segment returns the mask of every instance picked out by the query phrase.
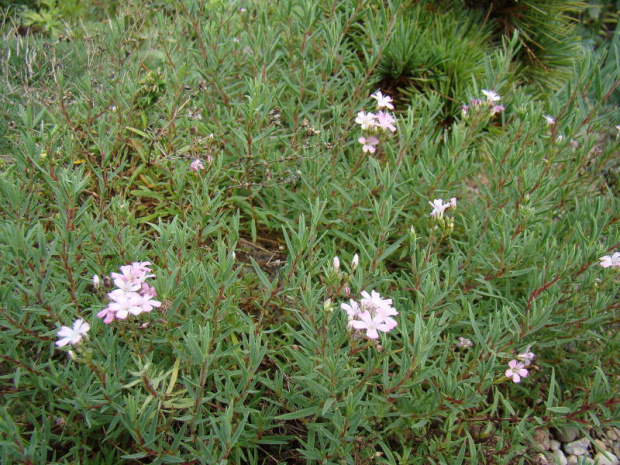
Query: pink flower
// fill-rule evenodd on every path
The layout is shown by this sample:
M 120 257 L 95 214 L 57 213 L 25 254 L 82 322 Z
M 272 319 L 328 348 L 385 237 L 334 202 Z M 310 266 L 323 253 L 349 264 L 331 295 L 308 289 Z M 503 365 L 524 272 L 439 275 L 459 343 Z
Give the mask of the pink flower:
M 381 91 L 376 91 L 371 97 L 377 100 L 377 108 L 379 109 L 386 108 L 391 110 L 395 109 L 392 103 L 392 98 L 388 96 L 381 93 Z
M 509 369 L 505 373 L 505 377 L 512 378 L 513 382 L 518 383 L 522 380 L 520 379 L 528 376 L 528 371 L 525 367 L 525 364 L 517 361 L 518 360 L 512 360 L 508 363 Z
M 201 160 L 199 159 L 194 159 L 190 164 L 190 170 L 196 172 L 197 172 L 200 170 L 204 170 L 205 168 Z
M 152 300 L 152 297 L 149 295 L 144 295 L 136 294 L 134 302 L 136 306 L 140 307 L 141 312 L 150 312 L 155 307 L 159 308 L 162 305 L 160 301 Z M 141 313 L 139 312 L 134 314 Z
M 395 120 L 392 115 L 386 112 L 381 111 L 376 114 L 377 121 L 377 125 L 384 131 L 389 130 L 392 132 L 396 132 Z
M 464 105 L 461 106 L 461 111 L 462 117 L 468 117 L 469 115 L 469 106 L 464 104 Z
M 365 153 L 375 153 L 376 149 L 375 145 L 378 145 L 379 141 L 376 137 L 372 136 L 371 136 L 367 138 L 361 136 L 358 140 L 359 143 L 363 144 L 362 151 Z
M 90 328 L 89 324 L 82 319 L 77 319 L 74 323 L 72 328 L 63 325 L 57 333 L 57 335 L 62 338 L 55 342 L 56 347 L 63 347 L 69 344 L 74 345 L 80 342 L 82 338 L 86 335 Z
M 495 115 L 504 111 L 505 109 L 506 108 L 502 105 L 494 105 L 491 109 L 491 116 L 495 116 Z
M 530 365 L 531 365 L 533 359 L 534 359 L 536 355 L 530 351 L 531 346 L 527 346 L 527 347 L 524 352 L 517 355 L 517 358 L 523 361 L 523 365 L 526 367 Z
M 600 264 L 603 268 L 616 267 L 620 267 L 620 252 L 616 252 L 611 255 L 600 257 Z

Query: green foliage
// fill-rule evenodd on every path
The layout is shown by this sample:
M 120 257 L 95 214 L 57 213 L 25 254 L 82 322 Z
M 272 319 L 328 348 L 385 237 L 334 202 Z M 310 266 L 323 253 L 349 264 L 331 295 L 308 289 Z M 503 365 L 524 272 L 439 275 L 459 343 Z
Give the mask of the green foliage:
M 521 78 L 538 87 L 540 91 L 559 89 L 572 71 L 572 62 L 579 49 L 579 39 L 575 32 L 576 28 L 575 16 L 584 10 L 586 4 L 580 0 L 529 0 L 525 1 L 515 0 L 462 0 L 458 2 L 448 2 L 449 8 L 459 9 L 464 6 L 479 11 L 479 20 L 492 27 L 498 41 L 502 37 L 511 37 L 518 31 L 520 47 L 517 57 Z
M 537 454 L 529 438 L 540 427 L 618 424 L 618 269 L 600 267 L 598 258 L 620 250 L 618 191 L 610 179 L 619 148 L 617 109 L 609 104 L 620 81 L 617 43 L 604 53 L 576 55 L 570 80 L 540 101 L 537 87 L 517 84 L 514 63 L 519 34 L 492 49 L 468 17 L 440 16 L 405 2 L 312 1 L 238 2 L 187 0 L 160 3 L 154 11 L 138 0 L 120 4 L 117 16 L 103 23 L 87 23 L 70 42 L 4 32 L 1 92 L 8 142 L 0 172 L 0 455 L 2 463 L 313 463 L 332 464 L 525 463 Z M 92 275 L 108 276 L 124 264 L 150 260 L 161 308 L 106 325 L 95 315 L 107 305 L 109 288 L 94 288 Z M 374 341 L 351 329 L 341 304 L 372 289 L 393 300 L 399 326 Z M 370 95 L 378 89 L 398 97 L 396 134 L 382 138 L 375 154 L 361 153 L 356 114 L 376 109 Z M 493 119 L 484 108 L 463 118 L 457 107 L 484 89 L 498 90 L 506 110 Z M 536 356 L 528 377 L 517 384 L 504 376 L 508 362 L 530 345 Z M 88 337 L 69 349 L 55 347 L 61 325 L 70 326 L 77 317 L 90 323 Z M 441 222 L 430 217 L 429 200 L 459 198 Z M 471 338 L 473 348 L 456 348 L 458 337 Z M 464 36 L 481 46 L 467 56 Z M 194 173 L 188 166 L 198 158 L 206 168 Z M 414 50 L 408 41 L 413 37 L 426 47 Z M 552 115 L 557 122 L 547 126 L 542 114 Z M 333 256 L 340 256 L 341 270 L 333 269 Z M 432 28 L 422 30 L 420 18 L 427 18 Z
M 53 35 L 67 32 L 65 29 L 66 23 L 74 22 L 80 19 L 92 19 L 108 13 L 114 10 L 118 3 L 117 0 L 36 0 L 36 2 L 21 2 L 17 8 L 20 10 L 19 17 L 22 27 L 28 28 Z

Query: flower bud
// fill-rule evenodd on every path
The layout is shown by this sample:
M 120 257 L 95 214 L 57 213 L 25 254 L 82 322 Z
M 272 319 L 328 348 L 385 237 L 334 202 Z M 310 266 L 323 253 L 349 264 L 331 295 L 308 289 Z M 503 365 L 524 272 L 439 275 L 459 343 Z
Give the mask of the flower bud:
M 92 282 L 95 289 L 99 289 L 101 286 L 101 282 L 99 277 L 95 274 L 92 279 Z
M 337 272 L 340 270 L 340 261 L 338 257 L 337 256 L 333 258 L 333 267 L 336 273 Z
M 355 271 L 359 264 L 359 255 L 357 254 L 355 254 L 352 260 L 351 267 L 352 271 Z

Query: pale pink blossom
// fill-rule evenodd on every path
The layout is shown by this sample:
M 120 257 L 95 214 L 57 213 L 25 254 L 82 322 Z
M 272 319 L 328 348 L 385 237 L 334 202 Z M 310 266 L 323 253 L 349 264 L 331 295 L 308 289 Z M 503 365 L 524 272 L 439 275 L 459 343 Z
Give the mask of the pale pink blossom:
M 385 131 L 389 130 L 392 132 L 396 132 L 395 120 L 392 115 L 386 112 L 379 111 L 376 116 L 377 120 L 377 124 L 381 129 Z
M 456 197 L 452 197 L 450 200 L 450 205 L 452 208 L 456 208 L 457 206 L 457 199 Z
M 469 106 L 464 104 L 461 107 L 461 111 L 462 117 L 468 117 L 469 115 Z
M 525 367 L 530 366 L 532 362 L 536 355 L 530 351 L 531 347 L 532 346 L 527 346 L 527 347 L 524 352 L 521 353 L 517 355 L 518 359 L 522 360 L 523 364 Z
M 61 339 L 55 342 L 56 347 L 63 347 L 69 344 L 74 345 L 80 342 L 82 338 L 86 335 L 90 328 L 89 324 L 82 319 L 78 319 L 73 323 L 73 327 L 62 326 L 60 330 L 56 333 Z
M 543 115 L 543 117 L 546 121 L 547 125 L 552 125 L 556 123 L 555 119 L 552 117 L 548 115 Z
M 391 110 L 395 109 L 392 103 L 392 98 L 388 96 L 381 93 L 381 91 L 376 91 L 371 97 L 377 100 L 377 108 L 379 109 L 386 108 Z
M 358 330 L 366 330 L 366 336 L 371 339 L 378 339 L 378 331 L 387 332 L 395 327 L 388 323 L 382 318 L 377 316 L 373 316 L 368 310 L 357 315 L 358 320 L 353 320 L 351 323 L 353 327 Z
M 359 143 L 363 144 L 362 151 L 365 153 L 375 153 L 376 149 L 377 144 L 378 145 L 379 141 L 376 137 L 372 136 L 367 137 L 369 138 L 361 137 L 358 140 Z
M 153 300 L 151 295 L 146 295 L 136 294 L 134 302 L 136 306 L 140 307 L 141 312 L 150 312 L 155 307 L 159 308 L 162 305 L 160 301 Z M 138 314 L 139 312 L 132 314 Z
M 509 369 L 505 371 L 505 376 L 512 379 L 514 383 L 520 383 L 521 379 L 528 376 L 528 371 L 525 367 L 525 364 L 520 362 L 516 360 L 512 360 L 508 363 Z
M 491 116 L 495 116 L 495 115 L 504 111 L 505 109 L 506 108 L 502 105 L 493 105 L 491 109 Z
M 463 337 L 458 337 L 458 339 L 457 346 L 463 348 L 473 347 L 473 343 L 470 339 Z
M 611 255 L 600 257 L 600 264 L 603 268 L 616 267 L 620 267 L 620 252 L 616 252 Z
M 196 172 L 197 172 L 200 170 L 204 170 L 205 168 L 201 160 L 199 159 L 194 159 L 190 164 L 190 170 Z

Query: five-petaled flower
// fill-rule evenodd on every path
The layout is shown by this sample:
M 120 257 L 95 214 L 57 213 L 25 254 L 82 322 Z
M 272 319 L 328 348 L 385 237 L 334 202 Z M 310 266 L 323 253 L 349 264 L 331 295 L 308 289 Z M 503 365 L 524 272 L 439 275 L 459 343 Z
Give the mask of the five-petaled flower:
M 374 153 L 376 150 L 376 146 L 378 145 L 379 141 L 376 137 L 372 136 L 367 137 L 369 138 L 364 137 L 360 137 L 358 140 L 359 143 L 363 145 L 362 150 L 365 153 Z
M 382 94 L 382 91 L 378 91 L 371 95 L 371 97 L 377 100 L 377 108 L 379 109 L 386 108 L 391 110 L 395 109 L 392 103 L 392 98 L 386 95 Z
M 497 102 L 501 100 L 501 96 L 495 92 L 491 90 L 482 89 L 484 90 L 480 91 L 484 94 L 487 99 L 487 102 L 492 103 Z
M 525 367 L 525 364 L 516 360 L 512 360 L 508 362 L 509 369 L 506 370 L 505 375 L 506 377 L 511 378 L 514 383 L 518 383 L 522 380 L 520 379 L 528 376 L 528 371 Z
M 611 255 L 600 257 L 600 265 L 604 268 L 615 267 L 613 268 L 620 267 L 620 252 L 616 252 Z
M 375 127 L 377 123 L 377 117 L 374 113 L 368 112 L 360 111 L 356 117 L 355 122 L 360 125 L 362 130 L 366 130 L 371 129 Z
M 63 347 L 69 344 L 74 345 L 80 342 L 82 338 L 86 335 L 91 326 L 82 319 L 77 319 L 73 324 L 72 328 L 66 326 L 62 326 L 60 330 L 56 334 L 61 338 L 54 344 L 58 347 Z

